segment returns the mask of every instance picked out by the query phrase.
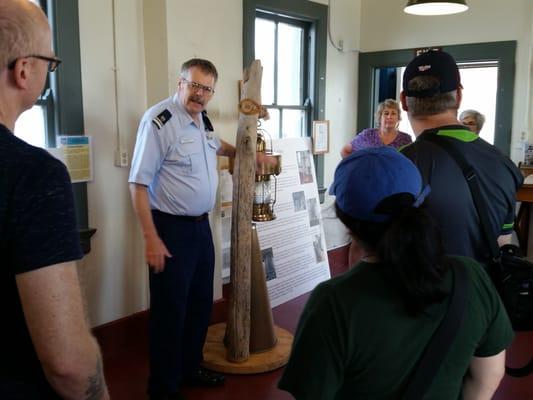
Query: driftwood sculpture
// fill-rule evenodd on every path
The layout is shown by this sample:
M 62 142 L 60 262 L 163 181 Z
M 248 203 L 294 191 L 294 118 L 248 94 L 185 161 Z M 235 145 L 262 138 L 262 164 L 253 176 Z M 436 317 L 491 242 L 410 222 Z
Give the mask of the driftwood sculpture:
M 231 290 L 226 335 L 227 355 L 228 361 L 239 362 L 247 361 L 249 355 L 250 333 L 251 277 L 252 209 L 255 180 L 255 167 L 258 113 L 245 114 L 241 112 L 239 118 L 239 123 L 236 144 L 236 153 L 233 178 L 233 206 L 231 236 Z M 255 60 L 245 72 L 244 81 L 242 86 L 241 99 L 248 99 L 257 104 L 261 104 L 261 86 L 262 68 L 259 60 Z

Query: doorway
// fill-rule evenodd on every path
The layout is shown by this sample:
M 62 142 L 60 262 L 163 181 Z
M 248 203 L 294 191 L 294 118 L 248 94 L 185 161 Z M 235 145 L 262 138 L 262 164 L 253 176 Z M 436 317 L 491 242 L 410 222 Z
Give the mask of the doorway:
M 508 41 L 448 46 L 441 48 L 451 54 L 456 60 L 461 71 L 464 98 L 460 111 L 467 109 L 475 109 L 486 115 L 486 122 L 481 132 L 482 137 L 500 149 L 505 154 L 509 156 L 512 127 L 512 119 L 516 41 Z M 414 49 L 361 53 L 359 60 L 359 102 L 357 127 L 359 131 L 365 128 L 374 126 L 373 115 L 378 103 L 385 98 L 390 97 L 398 99 L 401 88 L 401 78 L 403 69 L 414 56 Z M 406 115 L 403 115 L 399 129 L 412 134 Z
M 485 116 L 485 122 L 479 136 L 491 144 L 494 144 L 495 130 L 496 104 L 498 71 L 499 67 L 497 62 L 487 61 L 489 62 L 463 63 L 458 63 L 463 89 L 463 96 L 461 107 L 458 111 L 458 115 L 465 110 L 476 110 Z M 407 113 L 402 110 L 399 130 L 410 134 L 414 141 L 415 137 L 407 118 Z M 396 68 L 398 85 L 397 84 L 393 93 L 392 98 L 399 99 L 401 88 L 401 78 L 406 67 Z M 380 97 L 379 102 L 385 99 Z

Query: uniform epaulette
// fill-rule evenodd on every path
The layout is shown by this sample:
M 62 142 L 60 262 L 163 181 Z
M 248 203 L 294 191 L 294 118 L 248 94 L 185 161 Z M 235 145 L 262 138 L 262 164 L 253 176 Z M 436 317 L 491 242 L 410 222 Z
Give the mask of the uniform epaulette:
M 152 121 L 157 128 L 157 129 L 161 129 L 171 118 L 172 116 L 171 112 L 167 109 L 165 109 L 165 110 L 155 117 Z
M 201 113 L 204 124 L 205 130 L 209 132 L 213 132 L 214 130 L 213 126 L 210 120 L 207 115 L 207 113 L 205 110 Z

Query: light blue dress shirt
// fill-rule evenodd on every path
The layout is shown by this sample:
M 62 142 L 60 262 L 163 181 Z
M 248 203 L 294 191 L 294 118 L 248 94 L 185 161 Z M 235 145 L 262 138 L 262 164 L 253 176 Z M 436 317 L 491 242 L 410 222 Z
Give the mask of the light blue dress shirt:
M 217 161 L 216 152 L 221 147 L 220 139 L 212 132 L 205 131 L 204 123 L 200 117 L 200 128 L 198 128 L 192 118 L 180 103 L 177 94 L 157 104 L 146 111 L 140 123 L 128 182 L 147 186 L 151 208 L 175 215 L 198 216 L 212 210 L 215 204 L 218 181 Z M 167 109 L 172 116 L 159 128 L 152 120 Z

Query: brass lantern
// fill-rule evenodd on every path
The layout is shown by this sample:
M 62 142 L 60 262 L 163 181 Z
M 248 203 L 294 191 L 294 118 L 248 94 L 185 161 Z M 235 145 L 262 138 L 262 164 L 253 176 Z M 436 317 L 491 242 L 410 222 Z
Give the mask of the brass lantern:
M 276 201 L 277 185 L 277 180 L 276 176 L 280 174 L 281 170 L 281 154 L 272 152 L 271 148 L 267 149 L 266 141 L 262 133 L 258 131 L 256 149 L 258 161 L 256 165 L 255 184 L 253 206 L 252 219 L 259 222 L 270 221 L 276 218 L 273 208 Z M 274 181 L 274 186 L 272 189 L 272 183 L 271 176 Z

